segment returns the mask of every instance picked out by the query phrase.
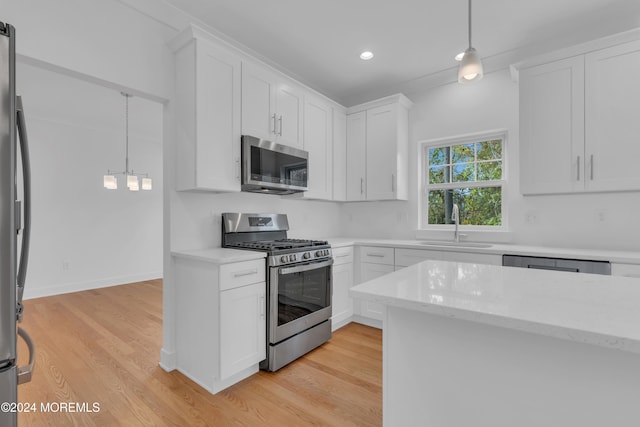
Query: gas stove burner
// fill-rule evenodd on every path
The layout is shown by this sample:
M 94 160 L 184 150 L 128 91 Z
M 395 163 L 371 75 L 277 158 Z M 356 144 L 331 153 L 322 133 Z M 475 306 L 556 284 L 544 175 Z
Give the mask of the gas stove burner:
M 272 251 L 290 249 L 301 249 L 312 248 L 318 246 L 324 246 L 329 245 L 327 241 L 300 239 L 277 239 L 279 240 L 265 241 L 235 242 L 227 244 L 228 247 L 232 247 L 256 250 Z

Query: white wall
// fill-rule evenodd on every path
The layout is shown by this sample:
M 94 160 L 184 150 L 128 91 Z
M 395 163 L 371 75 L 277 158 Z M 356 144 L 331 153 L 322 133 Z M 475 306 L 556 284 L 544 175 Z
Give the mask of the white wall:
M 506 129 L 508 133 L 507 151 L 508 159 L 507 170 L 508 184 L 505 199 L 508 209 L 509 238 L 513 243 L 562 247 L 637 250 L 640 239 L 640 229 L 637 225 L 637 210 L 640 206 L 640 192 L 622 193 L 537 196 L 522 197 L 519 192 L 518 85 L 511 79 L 508 69 L 486 75 L 483 80 L 473 85 L 448 84 L 419 93 L 408 94 L 415 104 L 410 112 L 410 135 L 409 152 L 418 154 L 416 142 L 497 129 Z M 415 239 L 418 223 L 418 162 L 409 164 L 410 185 L 408 202 L 368 202 L 343 204 L 343 234 L 351 236 L 367 236 Z M 440 234 L 434 237 L 444 237 Z
M 336 203 L 304 200 L 292 200 L 280 196 L 248 193 L 215 194 L 193 193 L 177 193 L 173 205 L 172 219 L 175 225 L 172 229 L 172 249 L 193 249 L 220 246 L 221 242 L 221 212 L 284 213 L 288 215 L 290 229 L 289 236 L 293 237 L 321 239 L 337 235 L 340 228 L 340 205 Z
M 108 191 L 102 187 L 102 178 L 108 169 L 124 171 L 125 151 L 125 113 L 124 98 L 119 92 L 36 67 L 17 64 L 18 92 L 23 98 L 29 138 L 32 169 L 32 194 L 33 208 L 30 259 L 25 293 L 28 298 L 162 277 L 162 105 L 136 97 L 130 98 L 129 117 L 130 165 L 135 171 L 148 172 L 154 181 L 154 190 L 132 193 L 126 190 L 121 175 L 118 190 Z

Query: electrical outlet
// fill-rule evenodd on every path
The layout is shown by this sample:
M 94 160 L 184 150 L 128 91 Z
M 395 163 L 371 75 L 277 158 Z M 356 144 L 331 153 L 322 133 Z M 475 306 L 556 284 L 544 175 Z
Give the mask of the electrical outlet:
M 537 224 L 538 222 L 538 214 L 534 212 L 529 212 L 525 214 L 525 222 L 529 224 Z
M 596 223 L 603 223 L 607 221 L 607 214 L 605 210 L 599 210 L 595 212 L 595 217 Z

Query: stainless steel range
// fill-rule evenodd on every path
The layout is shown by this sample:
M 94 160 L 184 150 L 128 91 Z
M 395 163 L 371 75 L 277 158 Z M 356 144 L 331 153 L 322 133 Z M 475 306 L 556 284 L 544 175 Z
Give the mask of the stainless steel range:
M 330 339 L 331 335 L 332 255 L 331 248 L 327 241 L 292 239 L 287 239 L 288 221 L 285 214 L 268 214 L 222 213 L 222 247 L 262 251 L 267 252 L 267 331 L 267 359 L 260 364 L 261 369 L 275 371 Z

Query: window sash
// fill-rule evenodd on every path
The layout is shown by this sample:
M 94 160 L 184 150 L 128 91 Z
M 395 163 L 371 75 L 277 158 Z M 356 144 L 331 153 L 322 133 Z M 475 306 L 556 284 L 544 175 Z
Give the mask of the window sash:
M 507 216 L 505 188 L 507 184 L 506 175 L 506 145 L 507 135 L 505 130 L 443 139 L 436 141 L 426 141 L 421 143 L 422 156 L 421 161 L 422 187 L 420 202 L 421 220 L 420 228 L 446 230 L 451 228 L 452 224 L 429 224 L 429 191 L 485 187 L 499 187 L 502 195 L 501 225 L 459 225 L 468 230 L 487 230 L 496 231 L 505 229 Z M 452 155 L 442 164 L 430 164 L 429 150 L 436 148 L 442 148 L 495 140 L 499 140 L 501 145 L 501 157 L 497 159 L 488 159 L 478 160 L 478 151 L 474 149 L 473 159 L 463 164 L 474 164 L 474 180 L 438 183 L 429 183 L 429 172 L 432 167 L 449 167 L 449 180 L 453 180 L 453 167 L 464 163 L 453 163 Z M 478 164 L 501 161 L 501 180 L 477 180 Z

